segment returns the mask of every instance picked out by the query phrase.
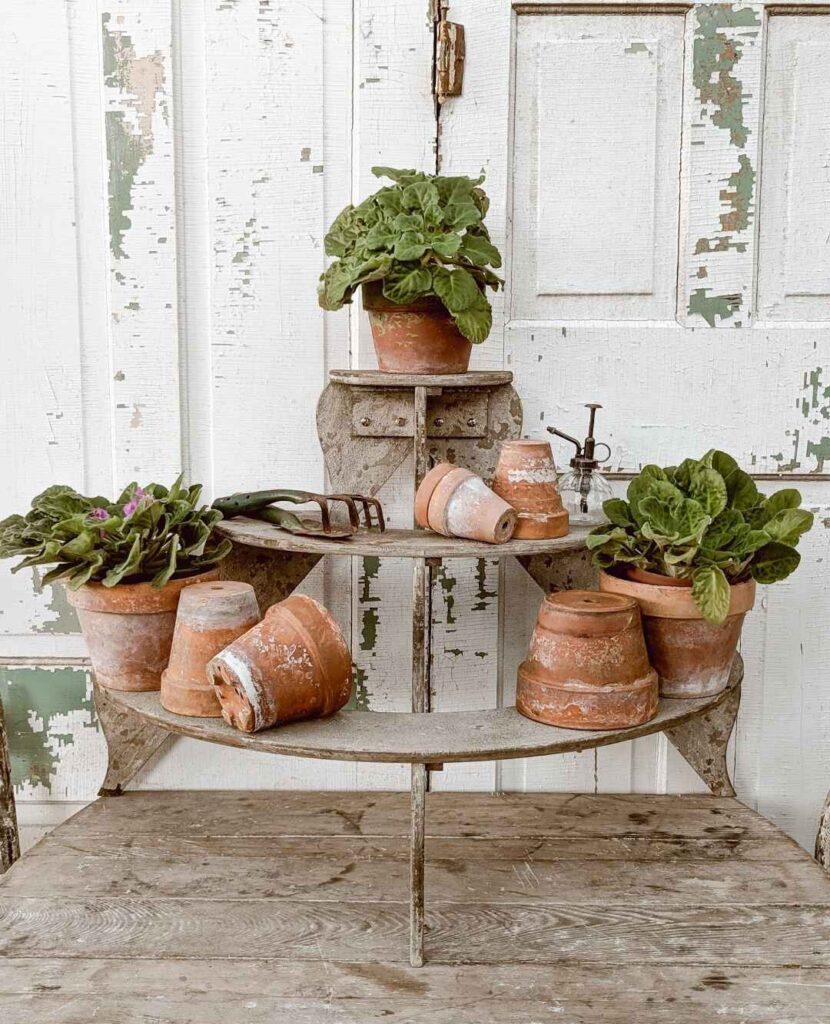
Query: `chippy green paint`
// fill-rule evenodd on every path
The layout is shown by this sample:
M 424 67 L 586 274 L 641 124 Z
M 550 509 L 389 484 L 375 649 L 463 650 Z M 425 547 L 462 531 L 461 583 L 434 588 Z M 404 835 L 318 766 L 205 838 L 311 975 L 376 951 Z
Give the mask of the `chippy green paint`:
M 497 590 L 487 590 L 487 560 L 484 558 L 477 559 L 476 574 L 477 589 L 476 594 L 477 601 L 472 607 L 472 611 L 486 611 L 490 600 L 497 597 Z
M 721 191 L 720 196 L 721 201 L 729 205 L 729 211 L 720 215 L 721 228 L 722 232 L 738 232 L 747 230 L 750 225 L 751 208 L 755 183 L 755 172 L 748 157 L 744 154 L 740 154 L 738 158 L 738 168 L 728 179 L 727 183 L 729 188 Z
M 750 36 L 757 33 L 739 32 L 733 30 L 759 28 L 760 23 L 756 11 L 749 7 L 726 4 L 703 4 L 695 7 L 696 25 L 693 52 L 693 81 L 703 108 L 712 108 L 710 119 L 713 125 L 729 132 L 731 143 L 740 149 L 746 145 L 749 130 L 744 123 L 744 95 L 742 83 L 735 73 L 745 44 L 741 36 Z
M 77 734 L 67 731 L 59 719 L 79 711 L 85 713 L 81 727 L 96 729 L 97 725 L 88 674 L 82 668 L 0 668 L 0 697 L 4 706 L 10 754 L 12 782 L 17 787 L 27 784 L 34 786 L 41 785 L 50 790 L 60 762 L 61 750 L 75 742 Z
M 109 173 L 109 215 L 110 247 L 114 257 L 125 258 L 123 243 L 125 233 L 132 225 L 126 212 L 133 209 L 132 193 L 138 170 L 153 151 L 153 118 L 160 93 L 162 113 L 166 116 L 163 95 L 165 77 L 163 59 L 160 52 L 138 57 L 131 38 L 127 33 L 110 27 L 111 14 L 105 12 L 102 16 L 103 69 L 105 85 L 123 94 L 122 107 L 136 111 L 135 125 L 126 116 L 126 109 L 107 110 L 105 114 L 105 128 Z
M 378 612 L 377 608 L 372 606 L 379 603 L 380 598 L 372 592 L 372 583 L 378 579 L 380 560 L 378 556 L 365 556 L 362 560 L 362 572 L 359 577 L 361 613 L 361 641 L 360 646 L 362 651 L 374 651 L 377 641 Z
M 351 700 L 348 705 L 349 709 L 364 711 L 370 710 L 370 705 L 371 695 L 366 684 L 368 676 L 365 670 L 354 663 L 353 668 L 354 687 Z
M 454 590 L 457 582 L 454 576 L 452 576 L 447 572 L 446 565 L 442 564 L 435 575 L 435 579 L 441 588 L 445 609 L 445 622 L 447 626 L 456 624 L 457 619 L 454 614 L 455 599 Z
M 809 458 L 814 457 L 816 460 L 815 472 L 819 473 L 823 472 L 825 461 L 830 461 L 830 437 L 824 435 L 818 442 L 808 441 L 806 448 L 806 456 Z
M 739 294 L 715 296 L 707 294 L 708 289 L 699 288 L 694 290 L 690 296 L 688 310 L 690 315 L 695 314 L 700 315 L 711 327 L 715 327 L 716 318 L 725 319 L 732 317 L 742 304 L 742 298 Z

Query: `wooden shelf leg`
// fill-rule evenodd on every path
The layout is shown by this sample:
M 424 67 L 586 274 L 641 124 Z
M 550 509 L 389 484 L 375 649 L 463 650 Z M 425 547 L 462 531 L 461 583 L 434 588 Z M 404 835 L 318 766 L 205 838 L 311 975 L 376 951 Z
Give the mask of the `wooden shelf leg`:
M 14 796 L 11 779 L 9 753 L 3 708 L 0 701 L 0 874 L 4 873 L 20 856 L 18 829 Z
M 427 769 L 425 764 L 411 764 L 411 838 L 410 861 L 410 962 L 413 967 L 422 967 L 424 962 L 424 880 L 425 840 L 425 814 Z

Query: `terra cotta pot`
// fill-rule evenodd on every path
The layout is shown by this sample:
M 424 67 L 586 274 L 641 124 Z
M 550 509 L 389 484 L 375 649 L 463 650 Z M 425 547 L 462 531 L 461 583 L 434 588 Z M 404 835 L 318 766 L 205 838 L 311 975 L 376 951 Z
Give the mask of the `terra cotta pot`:
M 642 611 L 644 632 L 650 659 L 660 678 L 661 696 L 677 698 L 697 698 L 715 695 L 726 689 L 745 614 L 754 606 L 756 583 L 752 580 L 730 586 L 731 598 L 728 616 L 721 625 L 706 621 L 693 601 L 690 581 L 669 580 L 657 574 L 635 570 L 637 578 L 627 578 L 611 573 L 600 573 L 600 591 L 629 597 L 637 601 Z
M 218 569 L 204 573 L 171 580 L 162 588 L 155 588 L 148 582 L 132 584 L 121 583 L 109 588 L 99 583 L 85 584 L 76 591 L 67 588 L 67 598 L 77 612 L 91 660 L 96 682 L 106 688 L 122 691 L 151 691 L 160 689 L 162 673 L 168 663 L 174 631 L 178 603 L 183 590 L 196 584 L 218 579 Z
M 506 542 L 513 534 L 517 518 L 515 510 L 488 487 L 481 478 L 469 470 L 446 463 L 440 463 L 426 474 L 416 493 L 415 502 L 415 518 L 418 525 L 449 537 L 459 537 L 497 544 Z
M 427 297 L 407 305 L 396 305 L 384 297 L 381 282 L 372 282 L 363 286 L 363 306 L 369 317 L 379 369 L 384 372 L 415 374 L 450 374 L 467 372 L 473 344 L 463 336 L 448 311 L 436 297 Z
M 556 484 L 557 476 L 550 445 L 547 441 L 534 439 L 502 441 L 496 470 L 491 486 L 494 492 L 506 500 L 517 512 L 517 522 L 513 537 L 521 539 L 551 539 L 568 534 L 569 521 L 568 512 L 564 509 Z
M 324 607 L 307 595 L 293 595 L 268 609 L 262 621 L 219 653 L 208 665 L 208 672 L 220 703 L 223 717 L 229 724 L 245 732 L 253 732 L 298 720 L 329 716 L 344 706 L 350 698 L 352 687 L 351 660 L 349 648 L 336 622 Z
M 631 599 L 611 594 L 573 590 L 549 595 L 543 600 L 531 640 L 527 659 L 519 666 L 516 699 L 517 710 L 526 717 L 548 724 L 566 728 L 596 730 L 624 728 L 648 722 L 656 713 L 658 704 L 658 677 L 648 660 L 637 603 Z
M 207 673 L 207 664 L 217 654 L 261 620 L 254 589 L 250 584 L 233 581 L 212 581 L 184 589 L 179 603 L 169 663 L 162 675 L 160 699 L 164 709 L 179 715 L 202 717 L 221 717 L 221 707 Z

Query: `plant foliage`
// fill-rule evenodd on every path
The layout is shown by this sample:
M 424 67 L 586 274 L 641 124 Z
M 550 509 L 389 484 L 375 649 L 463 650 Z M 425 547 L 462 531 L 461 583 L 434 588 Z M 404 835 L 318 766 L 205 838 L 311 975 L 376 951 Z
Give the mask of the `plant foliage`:
M 796 569 L 801 557 L 795 549 L 802 534 L 812 527 L 814 515 L 801 507 L 801 494 L 793 488 L 779 490 L 767 498 L 760 494 L 752 478 L 726 453 L 712 449 L 700 460 L 688 459 L 674 467 L 646 466 L 628 486 L 627 499 L 610 499 L 602 506 L 609 523 L 593 529 L 586 540 L 595 564 L 604 570 L 627 565 L 672 577 L 692 580 L 692 597 L 706 620 L 717 623 L 725 621 L 730 603 L 730 584 L 753 578 L 764 585 L 783 579 Z
M 491 306 L 485 294 L 486 286 L 496 290 L 502 282 L 492 269 L 501 267 L 501 257 L 483 222 L 490 202 L 481 186 L 484 178 L 434 176 L 413 170 L 373 167 L 374 176 L 390 178 L 395 184 L 380 189 L 357 206 L 348 205 L 336 218 L 325 238 L 325 253 L 336 258 L 321 277 L 318 292 L 320 306 L 335 311 L 350 301 L 359 285 L 382 280 L 383 295 L 392 303 L 404 305 L 429 296 L 436 296 L 452 316 L 462 334 L 476 344 L 488 337 L 492 322 Z
M 219 511 L 198 504 L 202 486 L 183 487 L 180 476 L 169 489 L 156 483 L 143 488 L 132 482 L 113 503 L 102 497 L 87 498 L 65 485 L 52 486 L 33 499 L 30 511 L 24 516 L 14 515 L 0 522 L 0 557 L 24 556 L 13 571 L 41 564 L 56 565 L 43 577 L 46 584 L 65 578 L 73 590 L 90 581 L 99 581 L 109 588 L 122 582 L 150 581 L 154 587 L 162 587 L 175 575 L 181 576 L 204 571 L 224 558 L 232 548 L 229 540 L 219 538 L 212 529 L 222 517 Z

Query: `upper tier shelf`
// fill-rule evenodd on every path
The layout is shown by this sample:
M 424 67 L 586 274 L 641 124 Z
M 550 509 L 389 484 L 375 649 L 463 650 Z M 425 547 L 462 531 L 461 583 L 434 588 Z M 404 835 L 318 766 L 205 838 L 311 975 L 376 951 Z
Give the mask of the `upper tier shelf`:
M 333 383 L 376 388 L 412 388 L 416 387 L 439 388 L 472 388 L 495 387 L 511 383 L 513 378 L 512 372 L 499 370 L 481 371 L 470 371 L 459 374 L 444 374 L 438 375 L 389 373 L 376 370 L 344 370 L 330 370 L 329 377 Z
M 307 553 L 323 555 L 400 557 L 405 558 L 453 558 L 525 556 L 560 553 L 584 549 L 588 528 L 574 527 L 566 537 L 549 540 L 512 540 L 500 545 L 447 537 L 427 531 L 413 530 L 388 530 L 383 533 L 361 529 L 352 537 L 346 540 L 335 540 L 290 534 L 270 524 L 245 517 L 239 517 L 219 523 L 217 529 L 236 543 L 287 552 Z
M 187 718 L 172 714 L 161 707 L 158 692 L 130 693 L 107 691 L 107 695 L 117 706 L 169 731 L 220 744 L 273 753 L 334 760 L 436 764 L 525 757 L 582 750 L 612 744 L 673 728 L 718 707 L 741 682 L 744 667 L 738 656 L 733 666 L 729 688 L 717 696 L 693 700 L 661 699 L 657 716 L 648 723 L 630 728 L 597 732 L 561 729 L 537 723 L 521 716 L 514 707 L 473 711 L 418 713 L 343 711 L 329 718 L 294 723 L 251 735 L 234 730 L 221 719 Z

